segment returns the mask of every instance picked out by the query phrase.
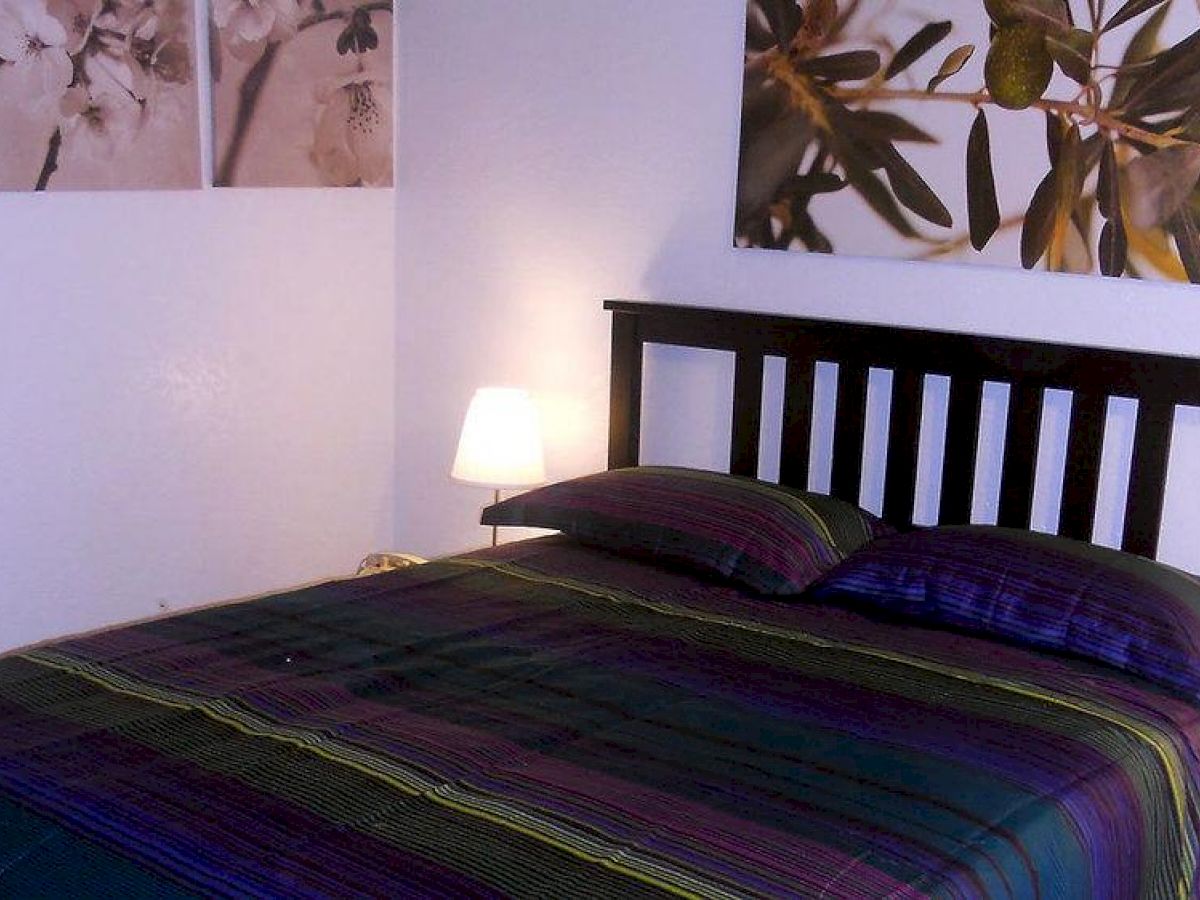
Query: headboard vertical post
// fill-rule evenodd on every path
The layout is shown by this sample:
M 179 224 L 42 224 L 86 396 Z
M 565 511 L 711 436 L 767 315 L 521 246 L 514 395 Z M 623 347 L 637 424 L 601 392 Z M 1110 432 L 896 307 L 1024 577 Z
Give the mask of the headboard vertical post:
M 1136 418 L 1134 444 L 1121 549 L 1153 558 L 1157 552 L 1166 487 L 1166 480 L 1176 407 L 1169 400 L 1139 400 Z
M 608 467 L 612 469 L 638 465 L 640 456 L 640 425 L 644 342 L 640 334 L 639 318 L 636 314 L 614 310 L 612 330 Z
M 732 423 L 732 435 L 730 457 L 730 473 L 754 478 L 758 473 L 762 397 L 764 372 L 764 359 L 761 351 L 741 351 L 736 354 Z

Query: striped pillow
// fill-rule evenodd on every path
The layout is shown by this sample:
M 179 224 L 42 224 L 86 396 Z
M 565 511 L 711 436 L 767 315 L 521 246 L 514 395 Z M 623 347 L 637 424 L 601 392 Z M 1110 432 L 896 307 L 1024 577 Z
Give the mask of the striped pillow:
M 1178 570 L 1141 557 L 1056 536 L 989 526 L 936 527 L 884 538 L 834 568 L 810 590 L 810 598 L 869 607 L 1099 661 L 1147 679 L 1195 701 L 1200 701 L 1200 580 Z
M 893 530 L 870 514 L 850 504 L 829 497 L 743 477 L 691 469 L 668 467 L 635 467 L 604 472 L 550 485 L 518 496 L 483 510 L 483 524 L 532 526 L 559 530 L 580 540 L 616 551 L 679 563 L 726 577 L 757 592 L 774 595 L 799 593 L 824 572 L 871 539 Z

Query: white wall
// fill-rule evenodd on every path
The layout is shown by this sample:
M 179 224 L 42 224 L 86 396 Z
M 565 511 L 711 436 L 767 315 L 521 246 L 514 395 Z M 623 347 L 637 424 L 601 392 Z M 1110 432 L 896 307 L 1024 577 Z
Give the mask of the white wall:
M 647 298 L 1200 354 L 1200 289 L 979 268 L 734 250 L 730 240 L 738 132 L 744 0 L 566 0 L 553 4 L 531 0 L 411 0 L 400 5 L 400 58 L 398 222 L 398 545 L 427 553 L 452 551 L 484 542 L 487 533 L 473 524 L 487 492 L 450 483 L 447 474 L 462 413 L 474 386 L 492 382 L 524 384 L 540 396 L 546 414 L 551 474 L 563 476 L 603 467 L 606 428 L 608 323 L 598 301 L 605 297 Z M 1161 557 L 1200 571 L 1199 517 L 1175 489 Z M 1183 421 L 1185 449 L 1173 472 L 1174 486 L 1200 483 L 1200 419 Z M 675 449 L 689 451 L 687 438 L 674 435 Z
M 388 544 L 392 533 L 393 371 L 393 203 L 391 191 L 210 191 L 206 192 L 0 195 L 0 649 L 155 613 L 161 601 L 175 608 L 243 595 L 352 570 L 363 554 Z

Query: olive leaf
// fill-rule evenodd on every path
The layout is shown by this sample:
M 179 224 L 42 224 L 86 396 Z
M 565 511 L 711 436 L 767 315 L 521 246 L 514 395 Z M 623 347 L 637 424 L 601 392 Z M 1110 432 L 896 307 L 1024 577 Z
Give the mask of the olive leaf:
M 1153 8 L 1162 4 L 1165 0 L 1129 0 L 1122 8 L 1115 13 L 1101 29 L 1101 33 L 1106 32 Z
M 788 188 L 794 195 L 807 198 L 820 194 L 838 192 L 846 187 L 846 181 L 833 173 L 827 172 L 811 172 L 807 174 L 794 176 L 788 183 Z
M 1107 220 L 1119 219 L 1121 214 L 1120 199 L 1119 176 L 1114 148 L 1111 142 L 1106 140 L 1101 155 L 1096 194 L 1098 207 L 1102 216 Z
M 1140 118 L 1191 106 L 1200 90 L 1200 29 L 1174 46 L 1155 55 L 1147 68 L 1134 78 L 1124 102 L 1128 112 Z
M 1072 240 L 1076 235 L 1072 222 L 1079 203 L 1084 177 L 1080 132 L 1077 124 L 1072 124 L 1065 132 L 1054 169 L 1056 195 L 1052 228 L 1048 247 L 1050 267 L 1059 271 L 1067 260 L 1067 256 Z M 1086 245 L 1079 247 L 1086 254 Z
M 971 129 L 967 147 L 967 196 L 970 240 L 973 247 L 979 252 L 983 249 L 997 230 L 1000 218 L 991 157 L 989 129 L 984 111 L 980 108 Z
M 951 21 L 941 21 L 927 24 L 914 34 L 896 53 L 884 73 L 884 80 L 889 80 L 905 70 L 924 55 L 949 34 L 953 27 Z
M 1100 268 L 1102 274 L 1109 277 L 1120 277 L 1124 272 L 1127 266 L 1128 256 L 1128 244 L 1124 226 L 1119 219 L 1113 219 L 1106 222 L 1100 234 L 1098 249 Z
M 1200 234 L 1195 213 L 1186 206 L 1173 216 L 1169 225 L 1171 233 L 1175 239 L 1180 258 L 1191 283 L 1200 283 Z
M 794 39 L 801 25 L 802 17 L 799 8 L 794 0 L 758 0 L 758 4 L 766 18 L 780 48 L 786 50 Z
M 1112 102 L 1116 107 L 1122 104 L 1130 89 L 1135 74 L 1147 67 L 1155 51 L 1162 25 L 1170 8 L 1170 3 L 1159 6 L 1154 12 L 1139 28 L 1125 49 L 1113 88 Z
M 919 174 L 895 149 L 892 144 L 886 143 L 877 148 L 877 152 L 883 163 L 890 184 L 897 200 L 912 212 L 934 224 L 949 228 L 954 223 L 951 214 L 929 186 Z
M 1093 38 L 1090 33 L 1081 29 L 1073 29 L 1061 38 L 1050 35 L 1046 35 L 1046 49 L 1065 75 L 1081 85 L 1087 85 L 1091 80 L 1091 58 Z
M 795 204 L 793 208 L 793 222 L 795 234 L 810 252 L 830 254 L 834 249 L 830 240 L 818 227 L 807 209 Z
M 875 213 L 903 237 L 913 238 L 918 236 L 916 230 L 895 201 L 893 196 L 884 185 L 881 179 L 867 168 L 846 165 L 846 178 L 849 183 Z
M 797 64 L 798 69 L 814 77 L 834 82 L 840 81 L 868 79 L 877 73 L 881 65 L 880 55 L 875 50 L 854 50 L 808 59 Z
M 1065 127 L 1061 118 L 1057 113 L 1047 110 L 1045 114 L 1047 151 L 1050 164 L 1052 168 L 1057 165 L 1062 143 Z
M 1160 226 L 1169 221 L 1186 201 L 1200 178 L 1200 144 L 1180 144 L 1138 157 L 1125 168 L 1128 192 L 1127 206 L 1132 226 L 1142 230 Z
M 936 75 L 929 81 L 926 90 L 932 94 L 941 84 L 961 70 L 974 53 L 975 48 L 973 44 L 965 44 L 952 51 L 943 61 Z
M 896 114 L 879 110 L 861 110 L 853 112 L 851 120 L 845 124 L 861 138 L 877 141 L 895 141 L 930 144 L 938 143 L 937 139 L 906 119 Z
M 1056 171 L 1052 168 L 1046 174 L 1035 190 L 1024 218 L 1020 246 L 1022 266 L 1027 269 L 1031 269 L 1045 253 L 1052 235 L 1058 197 Z
M 1061 0 L 985 0 L 984 5 L 991 20 L 996 26 L 1001 27 L 1021 22 L 1035 26 L 1049 33 L 1063 33 L 1071 28 L 1071 18 L 1067 4 Z

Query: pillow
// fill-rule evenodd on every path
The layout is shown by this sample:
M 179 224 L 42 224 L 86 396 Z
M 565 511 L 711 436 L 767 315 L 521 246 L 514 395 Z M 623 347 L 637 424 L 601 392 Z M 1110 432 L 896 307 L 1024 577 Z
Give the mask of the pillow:
M 1030 646 L 1064 652 L 1104 663 L 1147 679 L 1195 701 L 1200 701 L 1200 579 L 1148 559 L 1056 536 L 990 526 L 934 527 L 884 538 L 834 568 L 811 589 L 810 598 L 866 606 L 942 625 L 953 626 Z
M 612 550 L 679 563 L 730 579 L 759 593 L 776 595 L 798 593 L 840 560 L 879 534 L 892 533 L 892 529 L 867 512 L 837 499 L 744 477 L 675 467 L 635 467 L 604 472 L 550 485 L 506 500 L 483 511 L 485 525 L 518 525 L 557 529 L 582 541 Z

